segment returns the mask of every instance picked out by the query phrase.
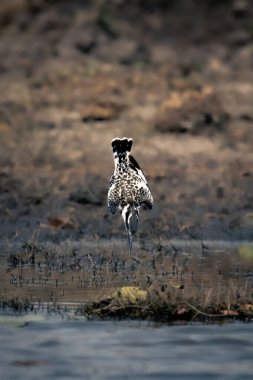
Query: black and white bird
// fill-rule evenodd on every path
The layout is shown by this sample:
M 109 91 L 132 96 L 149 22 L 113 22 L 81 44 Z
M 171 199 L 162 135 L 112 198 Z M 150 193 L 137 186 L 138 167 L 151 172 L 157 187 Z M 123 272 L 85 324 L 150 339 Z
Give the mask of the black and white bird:
M 133 142 L 133 138 L 115 138 L 111 141 L 115 167 L 114 173 L 110 179 L 108 195 L 108 208 L 111 213 L 115 214 L 117 210 L 121 213 L 128 235 L 128 239 L 129 253 L 131 253 L 132 243 L 132 238 L 138 227 L 139 215 L 139 211 L 141 204 L 145 204 L 150 210 L 153 205 L 153 198 L 145 177 L 137 162 L 130 153 Z

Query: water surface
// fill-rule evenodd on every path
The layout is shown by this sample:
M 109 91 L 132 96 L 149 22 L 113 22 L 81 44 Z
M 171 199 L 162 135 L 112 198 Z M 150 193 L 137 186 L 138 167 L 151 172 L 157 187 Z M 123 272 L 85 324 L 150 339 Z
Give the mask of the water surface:
M 252 379 L 253 367 L 253 331 L 252 324 L 237 323 L 225 325 L 201 325 L 197 324 L 187 325 L 162 326 L 140 322 L 87 321 L 63 320 L 59 317 L 52 317 L 43 319 L 27 323 L 20 327 L 5 323 L 0 326 L 0 366 L 3 379 L 118 379 L 148 379 L 152 380 L 169 379 L 234 379 L 243 380 Z

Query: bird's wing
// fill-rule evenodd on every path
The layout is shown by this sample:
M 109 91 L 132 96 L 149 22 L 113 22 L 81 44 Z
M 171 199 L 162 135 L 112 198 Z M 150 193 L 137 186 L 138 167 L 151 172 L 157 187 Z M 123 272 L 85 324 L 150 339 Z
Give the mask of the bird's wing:
M 141 186 L 139 190 L 140 196 L 140 203 L 144 203 L 149 209 L 152 209 L 153 205 L 153 197 L 149 188 L 147 184 L 142 186 Z
M 147 205 L 147 207 L 151 209 L 153 206 L 153 198 L 146 179 L 139 165 L 132 155 L 129 155 L 129 164 L 130 168 L 136 172 L 142 180 L 139 186 L 139 193 L 141 201 L 141 203 L 143 203 Z
M 140 176 L 147 186 L 147 181 L 139 165 L 132 155 L 129 155 L 129 165 L 132 170 L 133 170 Z

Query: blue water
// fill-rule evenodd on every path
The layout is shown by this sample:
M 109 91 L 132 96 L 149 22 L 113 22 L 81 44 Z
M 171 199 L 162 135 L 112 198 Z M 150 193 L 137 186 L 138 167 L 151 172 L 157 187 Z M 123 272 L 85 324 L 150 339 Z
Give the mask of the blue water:
M 253 378 L 253 324 L 238 323 L 223 325 L 198 325 L 160 326 L 139 322 L 126 321 L 122 322 L 107 322 L 64 320 L 54 317 L 39 321 L 29 322 L 22 327 L 3 323 L 0 328 L 0 359 L 0 379 L 106 379 L 111 380 L 132 379 L 136 380 L 145 379 L 155 380 L 164 379 L 238 379 L 245 380 Z

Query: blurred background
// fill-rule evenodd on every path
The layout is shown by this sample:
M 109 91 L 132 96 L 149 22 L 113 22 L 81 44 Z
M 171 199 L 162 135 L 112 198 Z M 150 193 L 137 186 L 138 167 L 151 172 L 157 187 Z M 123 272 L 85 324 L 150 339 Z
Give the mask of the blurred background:
M 138 238 L 157 241 L 161 238 L 247 240 L 253 239 L 253 130 L 253 2 L 249 0 L 186 0 L 107 0 L 0 0 L 0 238 L 23 242 L 31 239 L 59 241 L 65 239 L 112 239 L 126 237 L 120 218 L 108 216 L 106 202 L 107 186 L 114 167 L 110 144 L 112 138 L 126 136 L 135 139 L 132 152 L 147 177 L 154 196 L 155 206 L 153 212 L 142 211 Z

